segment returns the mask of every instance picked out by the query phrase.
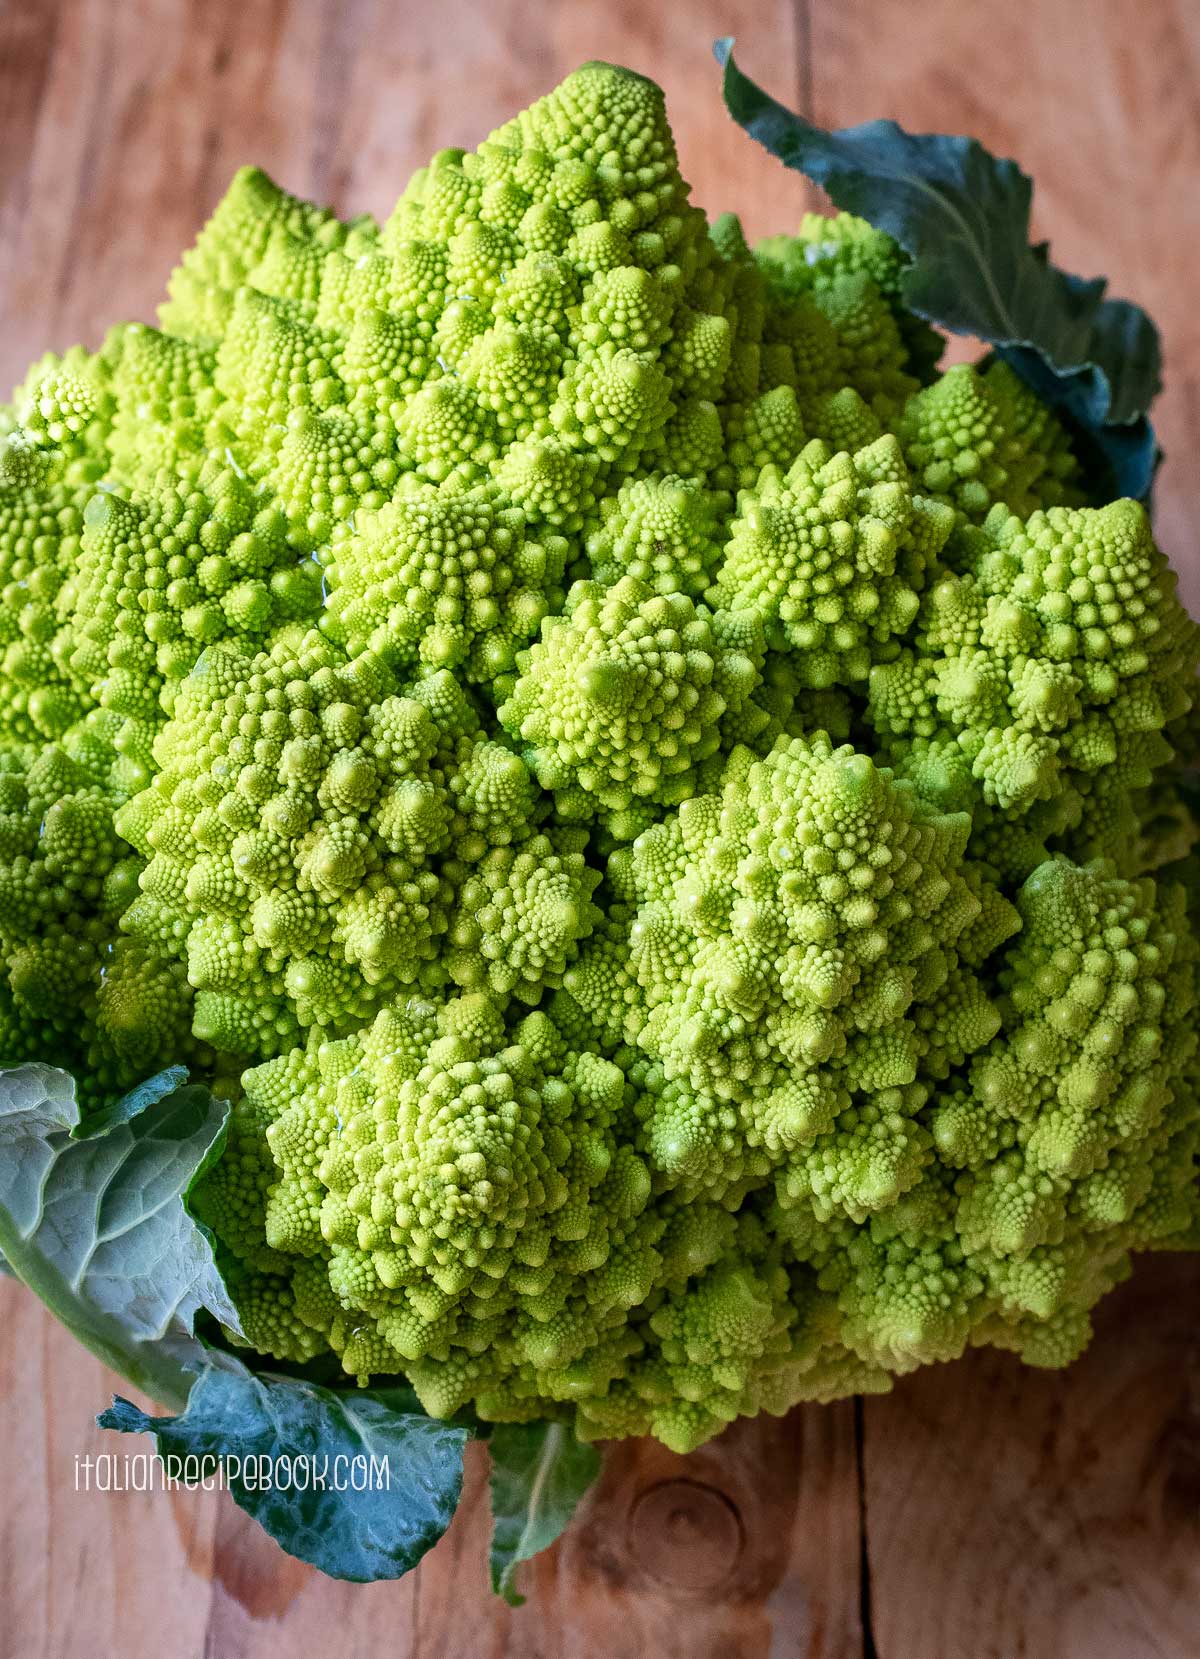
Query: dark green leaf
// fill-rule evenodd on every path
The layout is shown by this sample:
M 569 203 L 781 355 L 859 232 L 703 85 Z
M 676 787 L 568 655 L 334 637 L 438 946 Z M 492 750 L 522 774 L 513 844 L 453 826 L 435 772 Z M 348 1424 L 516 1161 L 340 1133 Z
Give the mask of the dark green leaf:
M 207 1236 L 188 1215 L 183 1197 L 222 1142 L 227 1106 L 198 1085 L 175 1089 L 104 1133 L 76 1140 L 79 1116 L 72 1077 L 42 1063 L 0 1069 L 0 1249 L 13 1271 L 85 1345 L 134 1384 L 168 1405 L 183 1406 L 201 1349 L 192 1333 L 196 1313 L 204 1307 L 235 1332 L 239 1322 L 215 1265 Z
M 986 339 L 1047 400 L 1063 411 L 1103 450 L 1121 492 L 1142 499 L 1151 485 L 1158 450 L 1146 413 L 1162 382 L 1158 331 L 1145 312 L 1129 302 L 1105 298 L 1105 278 L 1084 279 L 1059 270 L 1048 260 L 1045 244 L 1031 247 L 1029 230 L 1032 182 L 1013 160 L 996 158 L 974 139 L 942 134 L 912 134 L 888 119 L 828 132 L 781 106 L 742 74 L 732 58 L 732 39 L 716 41 L 714 51 L 724 71 L 724 101 L 735 120 L 777 158 L 820 184 L 839 208 L 855 213 L 892 236 L 911 258 L 903 279 L 903 299 L 913 312 L 942 328 Z
M 514 1606 L 524 1599 L 515 1592 L 514 1581 L 517 1566 L 551 1545 L 567 1527 L 578 1504 L 600 1470 L 600 1457 L 594 1447 L 580 1442 L 563 1424 L 538 1422 L 527 1424 L 499 1424 L 491 1431 L 488 1441 L 491 1463 L 491 1494 L 493 1533 L 490 1556 L 493 1588 Z
M 428 1418 L 407 1388 L 334 1391 L 295 1379 L 251 1373 L 232 1356 L 214 1353 L 196 1380 L 183 1415 L 154 1419 L 120 1397 L 97 1421 L 105 1428 L 152 1433 L 170 1471 L 179 1472 L 188 1457 L 207 1467 L 220 1460 L 233 1498 L 287 1551 L 333 1577 L 359 1582 L 396 1578 L 410 1570 L 447 1529 L 460 1496 L 467 1431 Z

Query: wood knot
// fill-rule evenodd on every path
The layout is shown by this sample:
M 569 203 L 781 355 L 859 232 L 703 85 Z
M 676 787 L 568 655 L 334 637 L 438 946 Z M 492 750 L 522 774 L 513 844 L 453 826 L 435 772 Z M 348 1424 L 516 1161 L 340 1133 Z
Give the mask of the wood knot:
M 667 1588 L 696 1592 L 713 1589 L 732 1576 L 744 1551 L 745 1531 L 736 1506 L 721 1492 L 709 1485 L 687 1479 L 672 1479 L 649 1488 L 636 1499 L 629 1521 L 629 1548 L 632 1562 L 652 1579 Z

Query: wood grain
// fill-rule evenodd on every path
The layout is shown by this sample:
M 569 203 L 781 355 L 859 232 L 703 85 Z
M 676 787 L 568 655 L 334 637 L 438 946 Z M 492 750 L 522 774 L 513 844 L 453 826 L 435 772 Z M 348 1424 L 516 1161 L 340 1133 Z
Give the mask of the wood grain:
M 120 1652 L 139 1659 L 377 1659 L 382 1652 L 404 1659 L 644 1659 L 1196 1659 L 1200 1635 L 1200 1258 L 1146 1258 L 1131 1281 L 1101 1306 L 1094 1346 L 1068 1373 L 1031 1373 L 1010 1356 L 983 1353 L 900 1380 L 892 1396 L 743 1423 L 687 1459 L 645 1441 L 610 1447 L 602 1478 L 561 1543 L 521 1571 L 526 1605 L 513 1611 L 487 1593 L 486 1454 L 472 1447 L 463 1502 L 449 1533 L 411 1576 L 398 1584 L 340 1585 L 289 1559 L 222 1494 L 79 1491 L 83 1458 L 140 1447 L 95 1429 L 90 1419 L 120 1384 L 14 1284 L 0 1284 L 0 1659 L 90 1659 Z
M 527 1605 L 510 1611 L 485 1593 L 487 1505 L 483 1455 L 472 1452 L 465 1501 L 446 1539 L 400 1585 L 338 1586 L 289 1559 L 219 1495 L 76 1492 L 75 1457 L 133 1448 L 88 1426 L 116 1383 L 13 1284 L 0 1283 L 0 1659 L 329 1659 L 660 1657 L 664 1659 L 1194 1659 L 1200 1651 L 1200 1360 L 1197 1351 L 1200 1261 L 1148 1260 L 1101 1311 L 1096 1345 L 1070 1373 L 1042 1375 L 988 1353 L 903 1380 L 891 1396 L 742 1425 L 688 1460 L 643 1443 L 612 1449 L 600 1484 L 562 1543 L 523 1571 Z M 792 224 L 810 195 L 730 126 L 720 107 L 708 41 L 734 31 L 748 72 L 827 123 L 891 114 L 914 127 L 962 128 L 1021 160 L 1038 178 L 1037 223 L 1065 264 L 1110 273 L 1114 289 L 1145 302 L 1164 329 L 1168 383 L 1158 422 L 1169 454 L 1157 501 L 1160 535 L 1200 610 L 1200 321 L 1189 282 L 1200 235 L 1200 12 L 1194 0 L 1140 0 L 1132 29 L 1130 0 L 924 1 L 918 12 L 870 0 L 699 0 L 669 8 L 616 0 L 449 0 L 427 7 L 360 0 L 0 0 L 0 386 L 13 382 L 41 350 L 97 339 L 114 316 L 151 317 L 168 271 L 241 161 L 257 160 L 289 187 L 349 211 L 386 212 L 412 168 L 445 143 L 469 144 L 589 56 L 623 60 L 664 83 L 685 171 L 709 211 L 736 204 L 753 235 Z

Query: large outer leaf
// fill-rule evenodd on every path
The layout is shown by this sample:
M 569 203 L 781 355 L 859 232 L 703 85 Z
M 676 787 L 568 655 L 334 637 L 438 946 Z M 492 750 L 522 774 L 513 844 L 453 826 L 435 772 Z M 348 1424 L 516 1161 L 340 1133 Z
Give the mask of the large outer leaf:
M 192 1333 L 196 1313 L 203 1307 L 236 1332 L 239 1321 L 217 1271 L 208 1238 L 187 1213 L 183 1199 L 191 1183 L 220 1146 L 228 1107 L 199 1085 L 176 1087 L 156 1098 L 150 1085 L 134 1115 L 101 1133 L 73 1139 L 81 1124 L 73 1080 L 67 1073 L 40 1063 L 0 1069 L 0 1250 L 12 1270 L 86 1346 L 135 1385 L 169 1406 L 182 1406 L 202 1350 Z
M 1031 246 L 1029 231 L 1032 182 L 1013 160 L 996 158 L 974 139 L 942 134 L 912 134 L 888 119 L 828 132 L 778 104 L 744 75 L 732 59 L 732 38 L 715 42 L 727 107 L 735 120 L 778 159 L 821 184 L 838 207 L 857 214 L 891 235 L 912 259 L 903 279 L 903 299 L 914 312 L 937 326 L 986 339 L 1045 399 L 1064 411 L 1094 439 L 1112 469 L 1120 492 L 1141 499 L 1150 490 L 1158 451 L 1146 412 L 1162 383 L 1158 332 L 1146 313 L 1129 302 L 1105 298 L 1105 279 L 1081 279 L 1051 265 L 1044 245 Z
M 120 1397 L 98 1420 L 101 1426 L 129 1432 L 151 1432 L 164 1459 L 223 1460 L 231 1495 L 285 1550 L 331 1576 L 358 1582 L 395 1578 L 410 1570 L 447 1529 L 461 1493 L 463 1454 L 469 1431 L 427 1418 L 407 1388 L 332 1391 L 306 1382 L 265 1374 L 253 1375 L 232 1356 L 213 1354 L 197 1380 L 182 1416 L 154 1419 Z M 354 1470 L 363 1489 L 353 1490 Z M 370 1460 L 377 1459 L 372 1480 Z
M 594 1447 L 581 1443 L 563 1424 L 538 1422 L 498 1425 L 489 1436 L 493 1530 L 490 1556 L 493 1588 L 515 1606 L 525 1599 L 517 1594 L 513 1585 L 517 1566 L 551 1545 L 568 1525 L 579 1502 L 599 1471 L 601 1459 Z

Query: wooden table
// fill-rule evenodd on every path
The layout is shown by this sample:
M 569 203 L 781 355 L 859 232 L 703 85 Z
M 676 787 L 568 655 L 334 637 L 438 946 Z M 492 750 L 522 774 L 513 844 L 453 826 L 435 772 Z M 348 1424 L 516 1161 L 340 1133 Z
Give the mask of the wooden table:
M 406 1582 L 360 1588 L 329 1583 L 287 1557 L 217 1494 L 108 1495 L 75 1491 L 76 1457 L 132 1446 L 88 1427 L 114 1381 L 12 1284 L 0 1285 L 0 1659 L 428 1659 L 802 1656 L 828 1659 L 1196 1659 L 1200 1645 L 1200 1258 L 1157 1258 L 1104 1306 L 1091 1352 L 1065 1375 L 1024 1371 L 1009 1357 L 983 1353 L 902 1381 L 892 1395 L 743 1425 L 688 1460 L 643 1443 L 613 1450 L 602 1483 L 561 1545 L 526 1573 L 527 1605 L 512 1613 L 485 1593 L 486 1490 L 475 1458 L 464 1507 L 447 1537 Z M 167 272 L 241 161 L 255 159 L 293 190 L 382 214 L 412 169 L 442 144 L 470 144 L 589 56 L 623 60 L 664 83 L 684 166 L 707 210 L 738 207 L 752 235 L 789 226 L 809 200 L 805 187 L 732 129 L 720 105 L 709 40 L 735 31 L 746 69 L 827 124 L 891 114 L 913 127 L 972 131 L 1038 178 L 1036 227 L 1071 269 L 1109 272 L 1115 290 L 1144 302 L 1163 327 L 1168 383 L 1156 420 L 1168 457 L 1156 502 L 1159 533 L 1200 610 L 1200 309 L 1194 298 L 1200 231 L 1200 6 L 1195 1 L 947 0 L 701 0 L 658 8 L 628 0 L 444 0 L 424 6 L 345 0 L 0 0 L 0 383 L 10 384 L 40 350 L 95 339 L 116 315 L 150 317 Z

